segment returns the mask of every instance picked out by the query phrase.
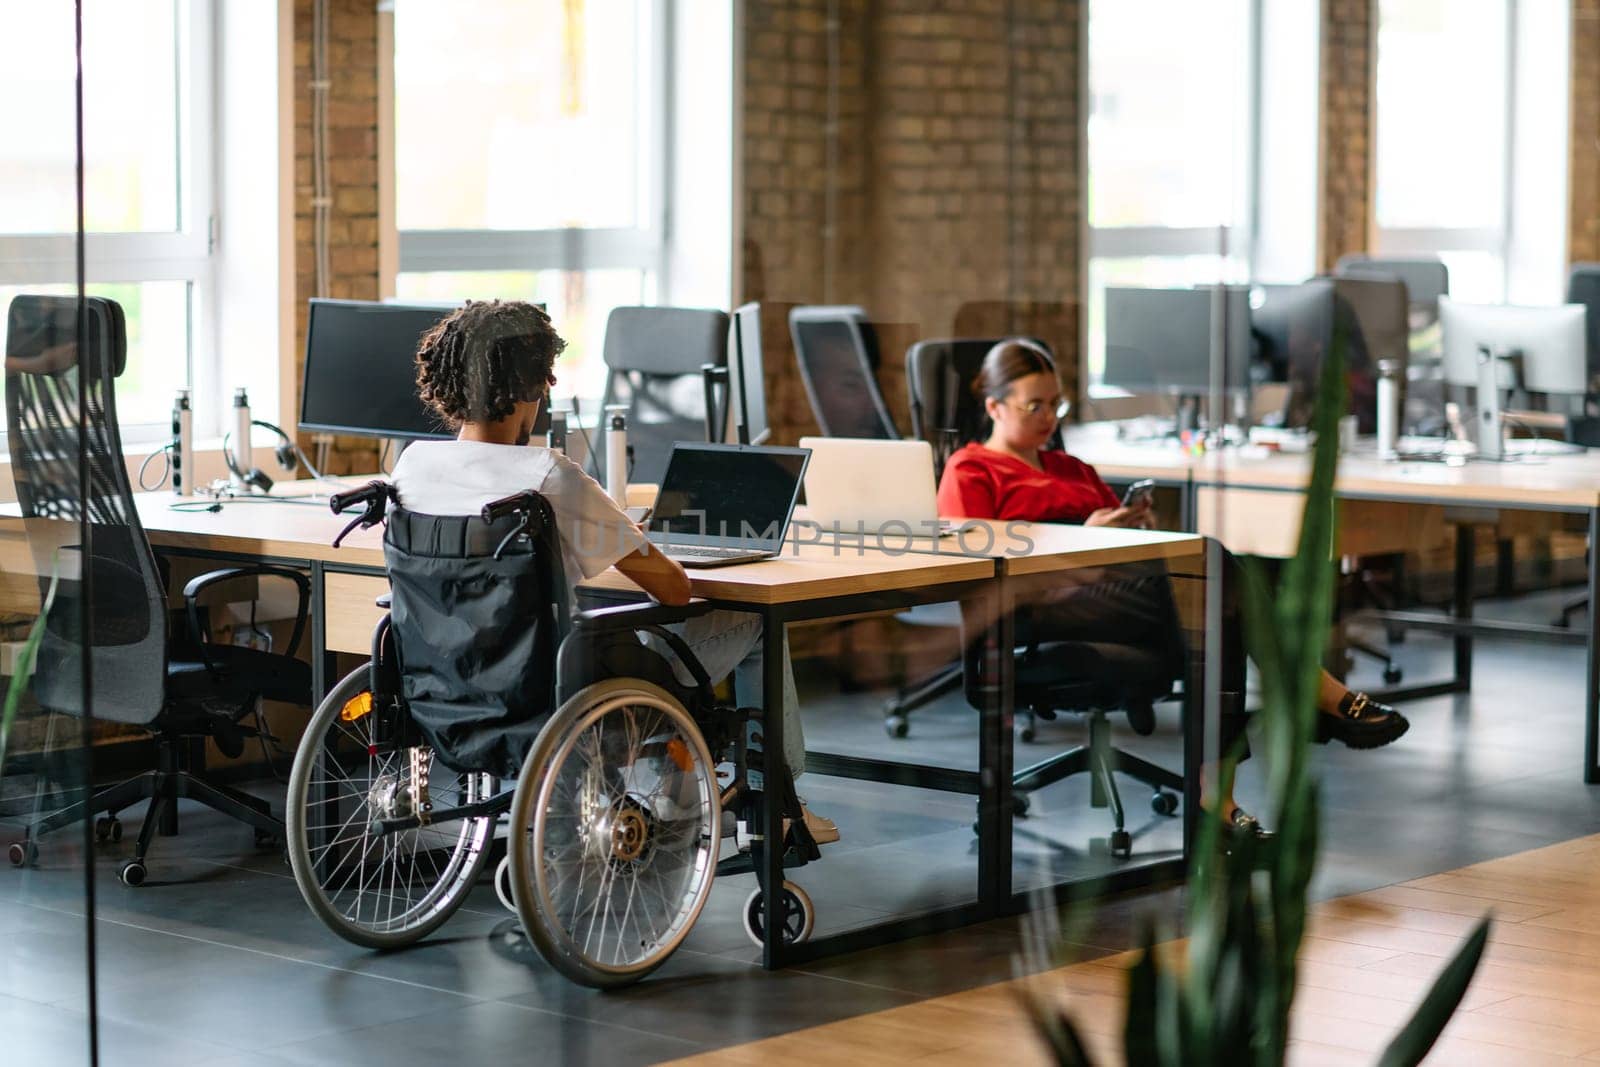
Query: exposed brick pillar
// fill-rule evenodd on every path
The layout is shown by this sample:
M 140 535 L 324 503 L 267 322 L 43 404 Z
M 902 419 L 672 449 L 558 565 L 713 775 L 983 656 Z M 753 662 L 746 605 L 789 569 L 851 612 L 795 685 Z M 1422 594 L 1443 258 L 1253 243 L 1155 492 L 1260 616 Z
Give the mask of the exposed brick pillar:
M 908 430 L 902 357 L 916 338 L 1020 332 L 1043 336 L 1058 352 L 1070 392 L 1075 387 L 1081 259 L 1079 47 L 1083 0 L 749 0 L 743 5 L 745 63 L 742 112 L 743 298 L 763 301 L 771 418 L 777 440 L 789 441 L 814 427 L 789 344 L 785 315 L 794 303 L 856 303 L 881 324 L 879 382 L 895 420 Z
M 1572 8 L 1570 129 L 1569 262 L 1600 261 L 1600 0 L 1573 0 Z
M 1376 50 L 1376 0 L 1322 0 L 1321 39 L 1321 128 L 1320 141 L 1321 197 L 1318 225 L 1318 259 L 1320 270 L 1331 270 L 1341 254 L 1368 251 L 1374 220 L 1374 165 L 1373 120 Z
M 377 100 L 378 17 L 374 0 L 330 0 L 327 64 L 331 83 L 327 108 L 327 173 L 332 202 L 328 226 L 329 258 L 328 296 L 335 298 L 378 299 L 378 203 Z M 296 351 L 303 358 L 308 298 L 317 295 L 314 238 L 312 136 L 312 0 L 296 0 L 294 20 L 295 181 Z M 340 437 L 329 462 L 330 473 L 364 473 L 377 469 L 378 455 L 374 442 Z M 296 366 L 296 397 L 303 379 L 303 366 Z M 300 442 L 309 451 L 309 440 Z

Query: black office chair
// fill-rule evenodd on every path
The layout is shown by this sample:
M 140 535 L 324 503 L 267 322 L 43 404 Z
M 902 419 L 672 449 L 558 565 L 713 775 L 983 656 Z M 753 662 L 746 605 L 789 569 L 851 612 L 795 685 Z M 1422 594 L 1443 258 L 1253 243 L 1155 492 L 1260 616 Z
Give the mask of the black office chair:
M 890 417 L 874 373 L 878 362 L 875 335 L 861 308 L 852 306 L 799 306 L 790 311 L 789 324 L 801 377 L 814 416 L 823 436 L 874 439 L 897 439 L 900 435 Z
M 1575 263 L 1570 270 L 1565 302 L 1583 304 L 1586 309 L 1586 341 L 1589 388 L 1585 406 L 1600 397 L 1600 263 Z M 1589 602 L 1586 594 L 1571 598 L 1563 604 L 1555 623 L 1563 627 L 1570 627 L 1573 618 L 1587 612 Z
M 608 317 L 602 355 L 607 368 L 603 404 L 628 406 L 628 440 L 631 457 L 630 482 L 659 484 L 674 442 L 686 440 L 722 440 L 722 426 L 706 405 L 705 367 L 725 368 L 730 324 L 728 314 L 720 310 L 632 306 L 615 308 Z M 605 468 L 605 435 L 603 426 L 590 436 L 594 474 L 603 480 Z
M 1090 806 L 1110 809 L 1114 828 L 1106 840 L 1111 855 L 1126 858 L 1131 852 L 1132 841 L 1115 775 L 1121 773 L 1151 788 L 1150 808 L 1162 816 L 1176 813 L 1183 788 L 1182 776 L 1111 744 L 1110 715 L 1121 711 L 1137 734 L 1148 736 L 1155 730 L 1154 703 L 1172 696 L 1173 683 L 1182 673 L 1184 652 L 1181 647 L 1149 648 L 1096 642 L 1040 640 L 1030 634 L 1027 607 L 1017 608 L 1014 699 L 1024 741 L 1034 740 L 1034 723 L 1068 713 L 1085 716 L 1088 733 L 1086 742 L 1013 772 L 1013 813 L 1020 817 L 1029 814 L 1031 793 L 1083 772 L 1091 775 Z M 966 642 L 963 663 L 966 694 L 975 708 L 992 697 L 993 631 L 985 639 Z
M 1389 277 L 1404 282 L 1408 293 L 1409 327 L 1412 332 L 1424 329 L 1439 320 L 1438 302 L 1440 297 L 1449 293 L 1449 272 L 1444 262 L 1436 257 L 1395 257 L 1375 256 L 1364 253 L 1353 253 L 1340 257 L 1335 267 L 1335 277 Z
M 86 650 L 92 670 L 91 714 L 98 720 L 139 726 L 154 735 L 157 767 L 31 823 L 8 854 L 19 867 L 37 858 L 37 839 L 50 831 L 102 813 L 95 827 L 100 839 L 120 840 L 119 811 L 142 799 L 150 800 L 133 857 L 121 867 L 120 880 L 133 887 L 145 882 L 145 857 L 156 832 L 177 833 L 176 800 L 188 797 L 255 828 L 258 845 L 277 840 L 284 828 L 265 801 L 204 778 L 204 739 L 213 736 L 225 753 L 241 753 L 245 738 L 259 733 L 240 724 L 263 699 L 310 704 L 310 666 L 294 658 L 308 618 L 309 577 L 287 568 L 264 565 L 220 569 L 190 580 L 184 590 L 184 610 L 170 634 L 166 585 L 135 509 L 118 427 L 114 383 L 126 364 L 126 343 L 122 309 L 103 297 L 88 300 L 88 333 L 78 346 L 78 305 L 75 298 L 21 295 L 10 303 L 6 363 L 6 402 L 8 441 L 22 515 L 57 526 L 54 539 L 72 551 L 57 555 L 63 578 L 47 622 L 31 688 L 39 704 L 49 712 L 81 717 L 86 707 L 81 684 Z M 292 581 L 298 590 L 298 612 L 285 654 L 211 642 L 200 595 L 225 581 L 270 577 Z M 80 497 L 79 460 L 86 466 L 88 497 Z M 92 576 L 92 600 L 87 601 L 79 573 Z

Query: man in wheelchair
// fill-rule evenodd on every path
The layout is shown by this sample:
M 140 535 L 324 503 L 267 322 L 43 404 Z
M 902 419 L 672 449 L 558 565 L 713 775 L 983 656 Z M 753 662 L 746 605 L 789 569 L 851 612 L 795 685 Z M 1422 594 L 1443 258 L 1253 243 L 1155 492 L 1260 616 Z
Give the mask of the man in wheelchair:
M 817 845 L 839 840 L 834 824 L 807 811 L 791 789 L 805 755 L 794 683 L 784 651 L 784 774 L 762 775 L 759 719 L 711 698 L 711 685 L 737 672 L 742 694 L 761 694 L 761 623 L 752 616 L 692 605 L 687 574 L 653 547 L 593 479 L 563 455 L 528 443 L 564 343 L 542 309 L 522 302 L 470 302 L 424 334 L 416 356 L 419 394 L 458 434 L 457 440 L 413 443 L 397 462 L 391 488 L 377 483 L 334 504 L 367 503 L 363 526 L 387 517 L 385 544 L 394 608 L 374 638 L 373 667 L 349 675 L 324 700 L 303 737 L 290 784 L 289 849 L 302 895 L 323 921 L 352 942 L 379 949 L 408 945 L 438 927 L 469 893 L 486 858 L 496 819 L 508 806 L 494 779 L 515 779 L 504 889 L 542 955 L 570 978 L 597 987 L 634 981 L 659 965 L 679 945 L 706 900 L 723 837 L 731 836 L 751 797 L 764 792 L 787 812 L 784 847 L 815 859 Z M 612 565 L 670 611 L 632 607 L 581 613 L 566 640 L 571 591 L 565 578 L 596 577 Z M 811 909 L 802 891 L 786 882 L 778 904 L 785 940 L 809 934 Z M 745 903 L 746 932 L 765 938 L 760 888 Z

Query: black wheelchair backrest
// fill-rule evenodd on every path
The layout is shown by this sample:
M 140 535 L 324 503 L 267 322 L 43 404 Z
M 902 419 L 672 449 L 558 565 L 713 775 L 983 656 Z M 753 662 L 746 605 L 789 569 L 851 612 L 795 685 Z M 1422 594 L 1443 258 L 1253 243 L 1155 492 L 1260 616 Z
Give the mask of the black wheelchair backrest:
M 555 521 L 548 502 L 532 491 L 485 508 L 490 516 L 438 516 L 409 511 L 398 502 L 388 506 L 384 550 L 392 591 L 391 626 L 399 666 L 400 692 L 413 721 L 443 763 L 455 771 L 514 778 L 545 721 L 555 709 L 557 653 L 569 626 L 568 593 Z

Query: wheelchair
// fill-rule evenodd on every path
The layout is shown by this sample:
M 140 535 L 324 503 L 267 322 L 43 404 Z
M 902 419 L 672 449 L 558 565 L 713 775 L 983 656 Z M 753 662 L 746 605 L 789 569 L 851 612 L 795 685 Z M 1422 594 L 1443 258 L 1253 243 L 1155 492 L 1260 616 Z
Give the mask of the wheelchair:
M 570 612 L 553 518 L 545 500 L 532 491 L 495 501 L 474 517 L 436 517 L 407 512 L 390 484 L 376 481 L 330 500 L 335 513 L 364 508 L 338 536 L 382 523 L 391 592 L 378 602 L 390 611 L 375 628 L 370 661 L 339 681 L 317 708 L 300 743 L 289 781 L 286 823 L 291 867 L 306 904 L 331 930 L 352 943 L 380 951 L 405 947 L 432 934 L 461 906 L 485 870 L 501 819 L 509 823 L 496 888 L 544 959 L 571 981 L 601 989 L 629 984 L 657 969 L 685 939 L 707 901 L 716 874 L 755 872 L 759 883 L 743 907 L 747 935 L 763 944 L 764 877 L 751 852 L 761 803 L 779 803 L 785 816 L 784 867 L 819 859 L 780 754 L 765 762 L 761 710 L 720 703 L 693 652 L 665 626 L 710 610 L 703 600 L 681 608 L 645 603 Z M 785 880 L 780 901 L 785 942 L 805 940 L 813 925 L 813 906 L 800 888 Z M 740 849 L 723 859 L 723 812 L 732 812 Z M 695 679 L 684 686 L 667 657 L 640 640 L 652 634 Z

